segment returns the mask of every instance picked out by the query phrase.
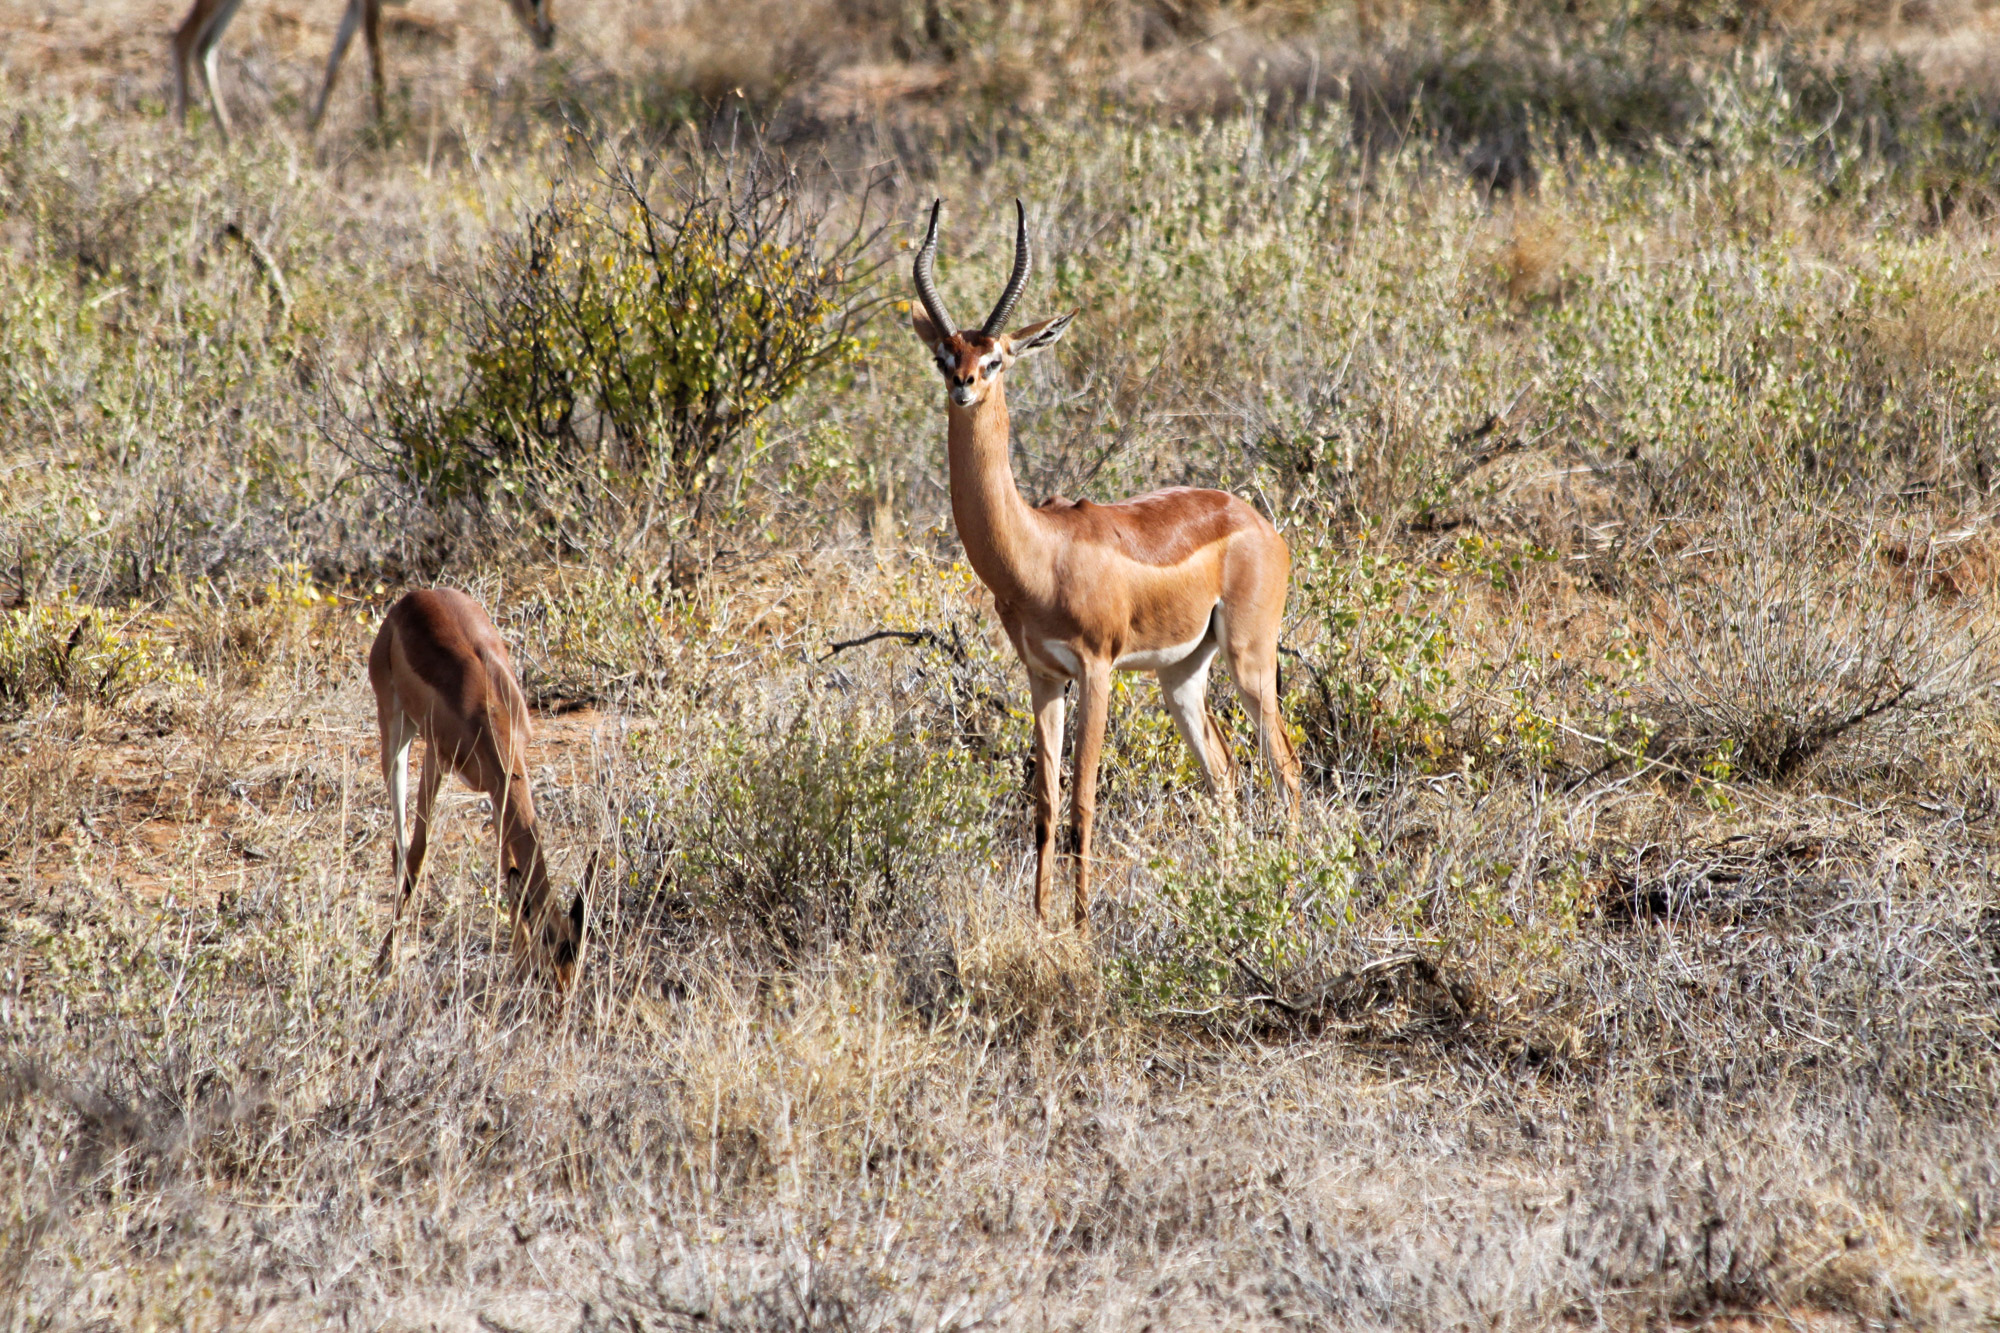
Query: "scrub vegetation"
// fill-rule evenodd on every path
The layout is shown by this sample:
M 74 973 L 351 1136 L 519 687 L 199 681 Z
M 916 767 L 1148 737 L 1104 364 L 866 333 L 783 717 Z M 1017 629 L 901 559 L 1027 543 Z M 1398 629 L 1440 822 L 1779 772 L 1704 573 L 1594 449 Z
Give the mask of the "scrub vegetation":
M 1978 0 L 1489 0 L 563 3 L 554 51 L 536 57 L 500 5 L 424 0 L 388 12 L 389 117 L 377 126 L 354 76 L 315 141 L 299 128 L 334 12 L 253 2 L 224 44 L 237 147 L 166 115 L 165 0 L 9 4 L 0 85 L 0 1315 L 6 1329 L 358 1326 L 421 1329 L 1992 1328 L 2000 1316 L 2000 615 L 2000 10 Z M 1100 789 L 1095 934 L 1045 933 L 1030 915 L 1027 684 L 951 531 L 936 373 L 907 330 L 912 235 L 934 194 L 947 200 L 941 289 L 956 310 L 984 309 L 1005 275 L 1019 195 L 1038 249 L 1022 317 L 1084 310 L 1061 348 L 1011 372 L 1016 474 L 1032 500 L 1219 485 L 1268 512 L 1294 552 L 1282 685 L 1308 788 L 1295 837 L 1258 781 L 1219 811 L 1145 678 L 1119 679 Z M 386 976 L 372 968 L 391 904 L 388 822 L 363 656 L 399 591 L 433 581 L 480 597 L 508 640 L 536 717 L 533 782 L 563 885 L 599 864 L 582 979 L 561 999 L 514 982 L 483 799 L 447 790 L 416 925 Z M 1247 764 L 1251 727 L 1220 684 L 1212 701 Z

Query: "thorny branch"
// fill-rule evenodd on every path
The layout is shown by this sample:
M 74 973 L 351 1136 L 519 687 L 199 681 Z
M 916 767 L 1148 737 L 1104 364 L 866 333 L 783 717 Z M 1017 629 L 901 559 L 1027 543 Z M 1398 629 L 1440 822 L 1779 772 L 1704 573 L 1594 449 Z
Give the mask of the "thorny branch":
M 948 655 L 955 665 L 965 665 L 968 661 L 959 629 L 954 624 L 949 642 L 937 631 L 929 628 L 913 631 L 882 629 L 853 639 L 833 642 L 829 652 L 819 660 L 824 663 L 843 651 L 887 639 L 891 639 L 911 645 L 928 645 Z

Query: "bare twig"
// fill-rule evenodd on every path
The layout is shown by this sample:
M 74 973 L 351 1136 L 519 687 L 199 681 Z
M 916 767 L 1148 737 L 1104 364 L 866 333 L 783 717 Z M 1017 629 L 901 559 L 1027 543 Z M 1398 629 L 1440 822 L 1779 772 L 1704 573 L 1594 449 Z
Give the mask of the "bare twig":
M 237 222 L 231 220 L 223 229 L 223 237 L 240 243 L 264 277 L 279 305 L 281 321 L 289 320 L 292 311 L 293 299 L 281 269 L 267 248 Z
M 964 664 L 967 656 L 955 626 L 950 641 L 933 628 L 911 631 L 881 629 L 853 639 L 833 642 L 829 652 L 820 659 L 823 663 L 843 651 L 887 639 L 893 639 L 907 644 L 931 646 L 946 654 L 957 664 Z

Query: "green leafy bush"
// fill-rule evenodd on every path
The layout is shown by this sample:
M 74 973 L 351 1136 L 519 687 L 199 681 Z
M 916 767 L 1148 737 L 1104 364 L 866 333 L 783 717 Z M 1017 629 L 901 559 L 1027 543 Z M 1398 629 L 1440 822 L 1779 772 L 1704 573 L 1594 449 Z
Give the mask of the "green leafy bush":
M 531 702 L 654 698 L 669 690 L 694 696 L 709 682 L 712 667 L 700 636 L 701 616 L 673 587 L 671 570 L 644 577 L 638 570 L 590 566 L 568 571 L 531 593 L 521 589 L 496 611 L 501 625 L 515 647 L 517 672 Z
M 52 696 L 114 704 L 145 684 L 175 674 L 172 647 L 143 632 L 136 633 L 110 623 L 104 611 L 66 599 L 34 603 L 0 614 L 0 713 L 17 717 L 35 703 Z
M 938 885 L 938 868 L 945 862 L 982 856 L 996 824 L 993 811 L 1002 770 L 921 730 L 888 727 L 881 718 L 855 711 L 835 722 L 803 713 L 788 728 L 760 734 L 731 730 L 704 761 L 658 774 L 653 819 L 634 820 L 633 835 L 654 844 L 630 857 L 698 919 L 741 940 L 760 940 L 782 958 L 795 960 L 817 947 L 921 927 Z
M 1276 843 L 1258 843 L 1243 852 L 1189 863 L 1162 861 L 1154 864 L 1162 879 L 1154 905 L 1164 913 L 1164 922 L 1114 960 L 1125 994 L 1142 1009 L 1175 1008 L 1211 1004 L 1238 991 L 1246 979 L 1281 979 L 1307 960 L 1318 942 L 1352 922 L 1356 848 L 1351 832 L 1343 832 L 1306 850 Z
M 1455 613 L 1463 606 L 1466 583 L 1504 589 L 1531 565 L 1551 560 L 1551 553 L 1531 544 L 1512 550 L 1475 535 L 1461 538 L 1436 561 L 1416 561 L 1365 551 L 1329 560 L 1322 548 L 1304 548 L 1298 576 L 1301 605 L 1321 622 L 1319 659 L 1302 658 L 1308 679 L 1302 707 L 1308 746 L 1325 765 L 1415 762 L 1421 767 L 1441 758 L 1465 736 L 1467 718 L 1460 714 L 1469 684 L 1489 685 L 1502 665 L 1466 637 Z
M 776 403 L 853 355 L 871 270 L 859 262 L 872 239 L 857 229 L 834 241 L 797 175 L 760 156 L 716 167 L 698 158 L 653 181 L 617 163 L 600 163 L 595 179 L 559 179 L 543 207 L 491 258 L 481 283 L 461 295 L 462 352 L 447 365 L 417 365 L 407 375 L 384 377 L 384 445 L 394 471 L 434 505 L 486 507 L 504 496 L 529 497 L 561 520 L 595 527 L 657 520 L 660 503 L 704 508 L 729 451 Z
M 1308 741 L 1335 763 L 1337 756 L 1434 758 L 1443 751 L 1449 692 L 1457 681 L 1449 663 L 1458 641 L 1448 616 L 1437 602 L 1447 580 L 1435 569 L 1362 551 L 1350 561 L 1323 563 L 1319 551 L 1310 551 L 1301 574 L 1305 603 L 1314 607 L 1324 621 L 1326 661 L 1312 670 L 1314 691 L 1308 704 Z

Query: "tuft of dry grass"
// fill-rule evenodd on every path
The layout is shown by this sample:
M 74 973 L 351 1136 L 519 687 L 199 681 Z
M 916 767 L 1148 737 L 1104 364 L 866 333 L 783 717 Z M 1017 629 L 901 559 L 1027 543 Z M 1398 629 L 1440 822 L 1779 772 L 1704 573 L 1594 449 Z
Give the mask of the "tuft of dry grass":
M 1986 631 L 1977 617 L 1932 595 L 1932 576 L 1922 568 L 1902 587 L 1883 587 L 1877 541 L 1843 526 L 1825 535 L 1799 525 L 1772 533 L 1770 519 L 1740 514 L 1711 551 L 1682 553 L 1700 572 L 1660 602 L 1656 698 L 1651 704 L 1663 742 L 1686 762 L 1782 782 L 1839 745 L 1847 764 L 1919 763 L 1935 718 L 1960 713 L 1967 698 L 1988 688 Z

